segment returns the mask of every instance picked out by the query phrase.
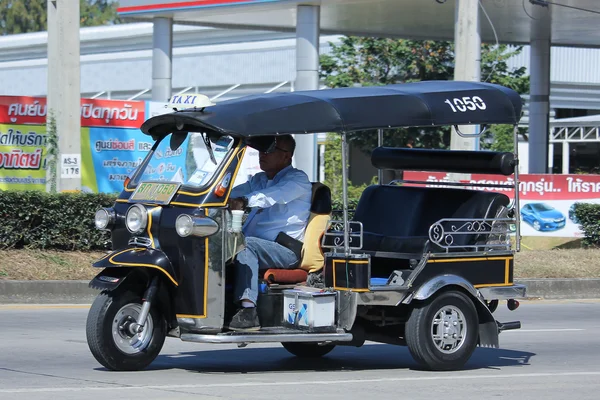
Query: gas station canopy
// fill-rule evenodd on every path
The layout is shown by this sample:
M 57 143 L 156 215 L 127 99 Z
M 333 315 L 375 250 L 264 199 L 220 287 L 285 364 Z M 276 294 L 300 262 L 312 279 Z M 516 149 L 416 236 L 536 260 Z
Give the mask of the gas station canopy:
M 332 0 L 310 1 L 284 0 L 197 0 L 193 1 L 169 0 L 120 0 L 119 14 L 122 18 L 151 21 L 155 17 L 169 17 L 177 24 L 196 24 L 206 26 L 267 30 L 294 31 L 296 26 L 297 5 L 320 5 L 320 33 L 327 34 L 363 35 L 412 39 L 443 40 L 455 40 L 455 0 Z M 600 47 L 600 31 L 598 27 L 600 4 L 599 0 L 553 0 L 546 2 L 537 0 L 533 2 L 548 4 L 552 12 L 551 41 L 552 46 L 567 46 Z M 537 7 L 528 0 L 481 0 L 483 8 L 480 19 L 481 38 L 483 42 L 496 43 L 495 30 L 500 43 L 529 44 L 531 39 L 532 8 Z

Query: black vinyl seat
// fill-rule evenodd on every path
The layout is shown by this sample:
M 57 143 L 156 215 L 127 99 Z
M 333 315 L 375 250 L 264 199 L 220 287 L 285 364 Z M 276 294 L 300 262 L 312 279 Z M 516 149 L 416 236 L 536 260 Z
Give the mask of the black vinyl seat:
M 365 189 L 358 203 L 353 220 L 363 222 L 363 250 L 399 253 L 422 253 L 429 240 L 429 230 L 431 225 L 444 218 L 476 219 L 494 218 L 502 206 L 507 207 L 510 201 L 506 195 L 499 193 L 462 189 L 380 185 L 374 185 Z M 454 246 L 464 246 L 485 243 L 486 235 L 454 235 Z M 465 231 L 465 227 L 459 229 L 463 223 L 448 222 L 443 224 L 445 232 L 449 232 L 453 224 L 458 231 Z M 456 252 L 462 249 L 451 249 Z

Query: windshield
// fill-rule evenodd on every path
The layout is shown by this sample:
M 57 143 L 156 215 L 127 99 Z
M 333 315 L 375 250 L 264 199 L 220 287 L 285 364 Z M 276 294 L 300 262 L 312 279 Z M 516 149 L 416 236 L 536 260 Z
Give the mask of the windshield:
M 145 170 L 135 178 L 134 186 L 143 181 L 160 181 L 181 183 L 186 186 L 201 187 L 209 182 L 233 145 L 234 141 L 230 136 L 222 136 L 205 141 L 206 136 L 197 132 L 169 134 L 163 138 L 151 156 L 141 167 Z

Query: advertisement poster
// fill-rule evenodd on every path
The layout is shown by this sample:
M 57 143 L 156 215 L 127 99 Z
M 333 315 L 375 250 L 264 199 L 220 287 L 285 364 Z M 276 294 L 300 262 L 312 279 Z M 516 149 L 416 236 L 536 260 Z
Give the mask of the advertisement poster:
M 139 128 L 145 119 L 145 102 L 96 99 L 81 99 L 81 160 L 67 168 L 61 164 L 58 175 L 81 176 L 82 182 L 82 190 L 88 192 L 118 192 L 122 189 L 125 178 L 142 159 L 152 144 L 152 140 L 140 132 Z M 0 96 L 0 190 L 46 190 L 46 121 L 47 111 L 46 98 L 22 96 Z
M 576 175 L 525 174 L 519 176 L 519 199 L 521 215 L 521 236 L 532 236 L 579 237 L 583 236 L 573 211 L 574 204 L 580 202 L 600 204 L 600 175 Z M 405 171 L 403 179 L 433 182 L 439 182 L 450 181 L 449 174 L 434 172 L 413 172 Z M 514 180 L 510 177 L 506 177 L 494 175 L 472 174 L 470 180 L 460 182 L 482 184 L 514 184 Z M 513 190 L 506 188 L 484 188 L 471 186 L 467 188 L 474 189 L 501 192 L 513 200 Z
M 46 131 L 45 126 L 34 126 L 0 123 L 0 190 L 46 190 L 46 167 L 45 163 L 46 149 Z
M 68 160 L 60 159 L 57 175 L 67 177 L 81 177 L 82 191 L 87 192 L 117 193 L 121 191 L 125 180 L 140 164 L 154 143 L 151 137 L 143 134 L 139 128 L 146 119 L 160 114 L 172 112 L 164 103 L 154 102 L 95 99 L 81 99 L 81 154 L 69 154 Z M 46 98 L 23 96 L 0 96 L 0 190 L 46 190 L 46 156 L 47 146 L 46 125 L 47 109 Z M 185 180 L 185 154 L 172 154 L 165 150 L 166 144 L 158 148 L 156 159 L 150 166 L 149 175 L 154 179 L 162 179 L 177 174 L 182 174 Z M 260 170 L 258 164 L 258 151 L 248 148 L 234 185 L 243 183 Z

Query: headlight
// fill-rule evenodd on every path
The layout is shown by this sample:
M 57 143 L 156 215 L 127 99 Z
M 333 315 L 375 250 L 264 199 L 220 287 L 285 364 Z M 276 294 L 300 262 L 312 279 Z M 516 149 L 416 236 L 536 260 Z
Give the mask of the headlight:
M 176 220 L 175 228 L 179 236 L 186 237 L 191 235 L 201 237 L 209 236 L 214 234 L 219 231 L 219 226 L 217 222 L 211 218 L 207 217 L 197 217 L 186 214 L 181 214 Z
M 146 208 L 141 205 L 137 204 L 129 208 L 126 214 L 126 226 L 128 230 L 132 233 L 140 233 L 146 228 L 148 219 L 148 214 Z
M 187 237 L 192 233 L 193 227 L 193 220 L 191 216 L 186 214 L 182 214 L 177 218 L 175 227 L 177 232 L 179 236 L 183 237 Z
M 97 229 L 101 230 L 105 230 L 109 229 L 115 221 L 115 211 L 111 208 L 107 209 L 103 208 L 98 210 L 95 214 L 95 225 Z

